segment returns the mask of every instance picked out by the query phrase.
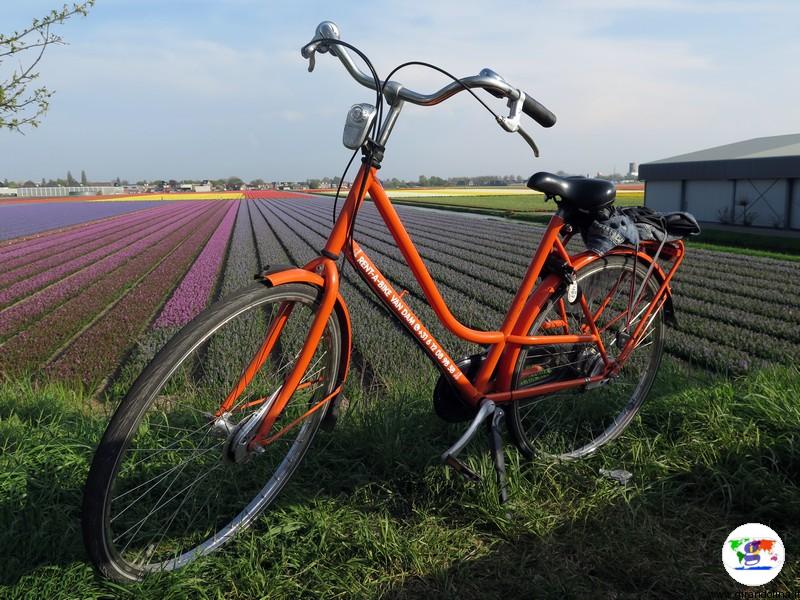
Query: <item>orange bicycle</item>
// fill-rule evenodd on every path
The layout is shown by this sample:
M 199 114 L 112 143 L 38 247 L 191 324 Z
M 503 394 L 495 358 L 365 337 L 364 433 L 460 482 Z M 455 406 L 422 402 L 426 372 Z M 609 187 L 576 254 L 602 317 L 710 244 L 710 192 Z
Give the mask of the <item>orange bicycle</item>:
M 650 389 L 662 356 L 665 318 L 672 315 L 670 282 L 684 255 L 683 241 L 674 237 L 617 246 L 605 253 L 568 253 L 567 244 L 581 224 L 614 201 L 614 187 L 605 181 L 537 173 L 528 185 L 556 199 L 557 206 L 499 330 L 483 332 L 461 324 L 447 306 L 376 175 L 389 137 L 404 104 L 435 105 L 459 92 L 480 88 L 508 100 L 509 117 L 494 116 L 504 130 L 519 133 L 539 155 L 534 142 L 520 126 L 521 112 L 548 128 L 556 122 L 553 113 L 491 70 L 453 82 L 430 96 L 414 92 L 389 79 L 402 65 L 382 81 L 361 51 L 340 40 L 336 25 L 324 21 L 302 53 L 313 70 L 316 52 L 336 55 L 357 81 L 376 91 L 376 104 L 356 104 L 347 115 L 344 145 L 363 155 L 362 164 L 320 256 L 301 267 L 273 267 L 259 276 L 257 283 L 211 306 L 177 334 L 142 372 L 113 416 L 95 454 L 84 493 L 83 532 L 89 556 L 101 573 L 118 581 L 136 581 L 149 572 L 176 569 L 220 547 L 271 504 L 297 468 L 321 425 L 334 425 L 350 361 L 352 321 L 339 289 L 339 259 L 345 258 L 441 371 L 434 398 L 437 414 L 451 421 L 470 421 L 463 436 L 443 454 L 443 461 L 470 479 L 478 476 L 457 456 L 478 432 L 487 428 L 502 500 L 507 500 L 501 426 L 505 421 L 520 452 L 569 459 L 584 457 L 617 436 L 628 425 Z M 484 347 L 486 352 L 455 361 L 352 237 L 354 220 L 368 192 L 439 321 L 456 336 Z M 353 61 L 348 49 L 363 57 L 371 73 L 366 75 Z M 384 97 L 390 109 L 382 116 Z

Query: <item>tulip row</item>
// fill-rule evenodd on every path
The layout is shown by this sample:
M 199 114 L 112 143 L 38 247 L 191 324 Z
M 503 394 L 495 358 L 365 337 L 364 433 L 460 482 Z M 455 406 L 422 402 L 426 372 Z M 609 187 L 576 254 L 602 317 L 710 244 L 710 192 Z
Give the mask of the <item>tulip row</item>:
M 157 277 L 156 270 L 161 264 L 173 262 L 179 251 L 187 252 L 189 238 L 199 230 L 217 226 L 226 207 L 209 203 L 195 204 L 191 214 L 186 214 L 176 205 L 179 216 L 164 221 L 150 234 L 120 249 L 114 254 L 64 280 L 64 285 L 53 284 L 26 301 L 16 304 L 1 313 L 5 335 L 18 328 L 14 323 L 29 323 L 28 327 L 7 338 L 0 349 L 0 371 L 9 372 L 38 369 L 63 350 L 67 350 L 76 338 L 85 335 L 98 320 L 108 313 L 109 307 L 119 305 L 139 283 Z M 116 344 L 125 347 L 133 339 L 121 333 L 116 336 Z M 159 285 L 173 287 L 174 279 L 159 280 Z M 113 347 L 97 347 L 97 353 L 107 351 L 113 356 Z M 76 358 L 79 362 L 85 359 L 79 354 Z M 192 249 L 195 256 L 200 248 Z
M 139 234 L 122 237 L 118 248 L 106 256 L 63 278 L 58 269 L 46 271 L 31 278 L 30 283 L 25 281 L 13 286 L 18 288 L 26 286 L 32 289 L 41 287 L 50 282 L 44 289 L 23 298 L 0 312 L 0 340 L 4 339 L 57 309 L 62 303 L 74 298 L 78 304 L 83 304 L 82 295 L 99 280 L 105 278 L 112 287 L 120 280 L 117 271 L 124 265 L 144 252 L 158 252 L 153 248 L 163 244 L 170 234 L 184 226 L 193 223 L 203 213 L 196 210 L 188 213 L 175 215 L 148 229 L 143 236 Z M 13 288 L 0 292 L 1 296 Z
M 27 236 L 47 230 L 66 227 L 91 220 L 120 215 L 130 212 L 137 211 L 148 206 L 155 206 L 156 202 L 147 202 L 132 204 L 113 202 L 92 202 L 77 201 L 58 203 L 21 203 L 0 205 L 0 240 L 5 240 L 22 236 Z
M 222 221 L 178 287 L 168 301 L 153 325 L 158 328 L 183 326 L 190 321 L 204 309 L 215 286 L 220 269 L 226 254 L 231 233 L 241 201 L 231 201 L 230 206 Z
M 201 251 L 228 211 L 227 202 L 218 202 L 210 211 L 190 225 L 191 231 L 172 251 L 165 255 L 128 290 L 122 297 L 70 343 L 46 368 L 47 374 L 60 379 L 80 379 L 89 384 L 96 383 L 116 370 L 137 337 L 142 334 L 170 292 Z
M 119 231 L 121 227 L 149 218 L 159 215 L 171 214 L 167 207 L 161 206 L 148 209 L 144 209 L 116 217 L 113 217 L 58 230 L 10 240 L 0 248 L 0 256 L 5 272 L 40 259 L 56 255 L 65 250 L 92 240 L 100 236 Z
M 55 284 L 59 286 L 69 277 L 73 275 L 81 276 L 86 270 L 97 271 L 96 266 L 110 258 L 120 259 L 130 255 L 134 249 L 140 247 L 139 241 L 157 235 L 164 227 L 182 219 L 192 218 L 200 206 L 190 209 L 183 209 L 168 215 L 161 215 L 153 221 L 149 221 L 141 227 L 129 228 L 126 223 L 121 223 L 116 233 L 110 234 L 113 242 L 84 254 L 73 257 L 49 268 L 36 266 L 36 263 L 25 266 L 19 274 L 20 279 L 4 288 L 0 288 L 0 308 L 7 306 L 47 286 Z M 72 253 L 59 253 L 55 248 L 51 260 L 58 261 L 63 256 Z

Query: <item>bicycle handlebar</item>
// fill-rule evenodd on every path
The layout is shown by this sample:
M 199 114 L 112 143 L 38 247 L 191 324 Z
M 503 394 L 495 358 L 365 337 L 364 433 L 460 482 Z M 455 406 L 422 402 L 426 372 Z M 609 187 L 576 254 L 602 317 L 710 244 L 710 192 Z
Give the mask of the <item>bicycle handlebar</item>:
M 497 97 L 504 97 L 513 101 L 519 99 L 521 90 L 513 87 L 506 80 L 490 69 L 483 69 L 479 75 L 460 79 L 461 84 L 455 81 L 430 94 L 423 94 L 409 89 L 396 82 L 380 82 L 387 99 L 391 105 L 396 98 L 418 105 L 429 106 L 438 104 L 466 88 L 483 88 Z M 324 21 L 318 25 L 314 38 L 301 49 L 302 56 L 310 60 L 309 70 L 313 69 L 314 52 L 329 52 L 338 58 L 356 81 L 365 87 L 376 90 L 376 83 L 373 77 L 363 72 L 355 63 L 345 47 L 334 44 L 325 44 L 326 39 L 340 39 L 339 27 L 331 21 Z M 556 123 L 556 115 L 526 93 L 522 111 L 544 127 L 550 127 Z

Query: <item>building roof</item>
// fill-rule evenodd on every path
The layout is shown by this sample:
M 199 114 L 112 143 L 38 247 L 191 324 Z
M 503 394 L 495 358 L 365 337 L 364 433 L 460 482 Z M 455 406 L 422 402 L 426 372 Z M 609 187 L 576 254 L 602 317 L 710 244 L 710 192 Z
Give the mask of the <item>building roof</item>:
M 800 177 L 800 134 L 785 135 L 757 138 L 724 145 L 667 158 L 639 165 L 639 179 L 650 180 L 711 179 L 746 179 Z

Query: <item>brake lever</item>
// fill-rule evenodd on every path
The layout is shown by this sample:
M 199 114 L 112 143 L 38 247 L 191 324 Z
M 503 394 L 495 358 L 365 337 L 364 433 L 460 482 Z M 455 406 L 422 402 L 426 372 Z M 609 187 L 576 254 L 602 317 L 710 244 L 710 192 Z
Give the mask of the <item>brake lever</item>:
M 315 55 L 317 50 L 321 50 L 320 45 L 321 40 L 315 39 L 310 42 L 301 48 L 301 56 L 309 60 L 308 68 L 308 72 L 313 72 L 315 65 Z
M 503 129 L 509 132 L 515 132 L 518 130 L 521 116 L 521 110 L 525 100 L 525 93 L 517 89 L 518 97 L 515 101 L 509 98 L 507 105 L 510 109 L 509 116 L 507 117 L 498 116 L 497 121 Z
M 521 110 L 526 97 L 523 91 L 518 89 L 518 98 L 514 100 L 509 99 L 507 104 L 510 109 L 509 117 L 497 116 L 497 122 L 505 131 L 519 134 L 526 141 L 533 151 L 536 158 L 540 157 L 537 145 L 531 137 L 520 125 Z
M 516 132 L 527 142 L 532 149 L 535 157 L 538 158 L 539 156 L 539 150 L 536 144 L 529 134 L 528 135 L 522 127 L 518 127 Z

